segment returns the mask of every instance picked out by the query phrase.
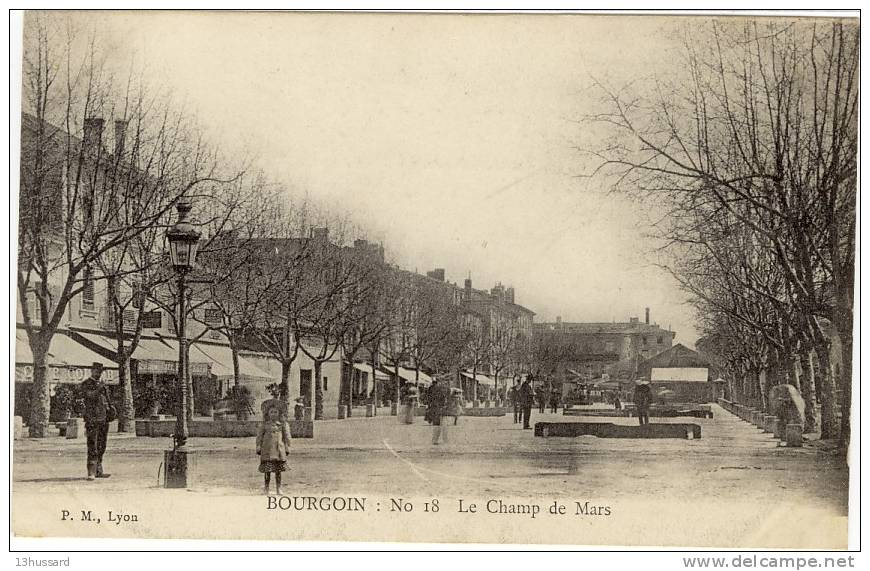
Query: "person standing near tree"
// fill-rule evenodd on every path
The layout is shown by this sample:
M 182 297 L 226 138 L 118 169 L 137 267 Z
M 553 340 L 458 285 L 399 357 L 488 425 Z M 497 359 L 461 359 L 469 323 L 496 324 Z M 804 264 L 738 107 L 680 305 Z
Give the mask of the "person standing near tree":
M 518 396 L 518 391 L 519 387 L 516 384 L 508 390 L 507 396 L 510 403 L 513 409 L 513 423 L 515 424 L 519 422 L 520 418 L 520 410 Z
M 286 471 L 286 463 L 290 450 L 291 435 L 283 412 L 285 408 L 281 401 L 271 401 L 271 404 L 263 406 L 263 412 L 264 418 L 256 439 L 256 453 L 260 457 L 259 472 L 264 473 L 264 494 L 269 494 L 270 474 L 275 473 L 275 483 L 276 495 L 282 495 L 281 485 L 282 481 L 282 472 Z
M 649 383 L 649 381 L 642 377 L 635 381 L 634 401 L 639 421 L 640 426 L 649 424 L 649 408 L 651 403 L 652 397 L 651 389 Z
M 84 403 L 83 412 L 87 444 L 87 480 L 93 480 L 97 478 L 107 478 L 111 476 L 103 471 L 102 461 L 106 448 L 109 423 L 117 418 L 117 412 L 110 399 L 107 387 L 101 379 L 104 367 L 102 363 L 94 362 L 91 368 L 91 375 L 78 386 Z
M 530 424 L 531 410 L 534 404 L 535 395 L 530 383 L 530 376 L 528 376 L 521 385 L 519 391 L 519 402 L 522 413 L 523 425 L 523 429 L 530 429 Z
M 433 426 L 433 432 L 432 445 L 438 445 L 440 441 L 446 444 L 448 442 L 447 425 L 443 418 L 448 412 L 448 408 L 450 404 L 451 394 L 450 389 L 445 382 L 441 381 L 435 378 L 429 390 L 429 397 L 427 405 L 427 415 Z

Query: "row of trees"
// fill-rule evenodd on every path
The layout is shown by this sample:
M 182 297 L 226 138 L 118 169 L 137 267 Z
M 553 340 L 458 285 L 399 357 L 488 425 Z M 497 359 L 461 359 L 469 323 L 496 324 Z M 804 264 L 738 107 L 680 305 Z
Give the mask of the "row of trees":
M 490 362 L 497 375 L 508 368 L 516 339 L 508 326 L 488 328 L 463 309 L 455 287 L 388 266 L 380 249 L 363 241 L 346 246 L 359 231 L 350 222 L 317 208 L 308 200 L 290 201 L 286 190 L 243 162 L 229 162 L 207 141 L 193 119 L 165 93 L 150 89 L 135 70 L 118 73 L 99 45 L 99 38 L 70 28 L 63 16 L 28 14 L 25 23 L 24 100 L 17 280 L 22 319 L 35 365 L 29 426 L 32 436 L 44 437 L 49 417 L 49 349 L 78 295 L 92 300 L 97 289 L 106 301 L 100 322 L 111 330 L 122 396 L 118 430 L 130 431 L 135 411 L 129 365 L 153 309 L 162 309 L 176 335 L 182 322 L 199 322 L 191 342 L 213 331 L 221 332 L 232 350 L 235 380 L 240 378 L 239 350 L 254 348 L 268 353 L 281 364 L 280 397 L 289 402 L 289 372 L 301 353 L 314 362 L 313 393 L 316 419 L 323 415 L 321 367 L 340 351 L 351 362 L 365 354 L 375 368 L 410 365 L 418 371 L 454 371 L 466 365 L 474 371 Z M 175 207 L 181 200 L 194 204 L 193 216 L 203 233 L 197 269 L 190 278 L 186 315 L 179 315 L 177 285 L 164 242 L 166 231 L 175 221 Z M 345 403 L 352 399 L 349 383 L 341 387 Z M 104 127 L 108 121 L 115 126 L 112 138 Z
M 661 216 L 654 226 L 660 244 L 661 265 L 674 276 L 698 311 L 703 336 L 697 346 L 717 357 L 730 370 L 732 398 L 767 409 L 766 395 L 774 384 L 787 383 L 797 386 L 807 403 L 807 431 L 821 430 L 821 437 L 848 439 L 851 399 L 856 197 L 857 187 L 859 26 L 839 21 L 725 20 L 684 27 L 681 70 L 616 89 L 598 82 L 605 107 L 587 118 L 589 123 L 610 133 L 607 145 L 589 150 L 598 163 L 597 173 L 609 175 L 614 190 L 648 201 Z M 838 427 L 834 414 L 837 389 L 842 391 L 842 419 Z M 840 356 L 842 375 L 836 380 L 831 358 Z

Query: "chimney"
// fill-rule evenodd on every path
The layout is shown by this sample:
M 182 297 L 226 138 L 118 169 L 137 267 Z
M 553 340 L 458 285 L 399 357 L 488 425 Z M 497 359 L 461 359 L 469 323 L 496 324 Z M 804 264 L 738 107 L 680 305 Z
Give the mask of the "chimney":
M 651 308 L 647 307 L 645 309 L 645 322 L 648 326 L 650 323 L 650 309 Z
M 121 120 L 114 120 L 114 132 L 115 154 L 116 157 L 120 157 L 124 153 L 127 121 Z
M 470 277 L 465 279 L 464 284 L 465 290 L 471 290 L 472 288 L 472 281 Z
M 509 287 L 506 289 L 505 296 L 505 300 L 509 303 L 514 304 L 515 302 L 515 290 L 513 287 Z
M 85 118 L 83 125 L 83 145 L 85 152 L 96 152 L 99 148 L 101 144 L 104 121 L 102 118 L 93 118 Z

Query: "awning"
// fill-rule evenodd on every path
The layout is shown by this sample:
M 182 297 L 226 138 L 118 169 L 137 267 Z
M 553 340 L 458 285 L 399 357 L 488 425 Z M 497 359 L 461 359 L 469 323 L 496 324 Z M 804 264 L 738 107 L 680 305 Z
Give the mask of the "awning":
M 227 346 L 198 344 L 191 346 L 191 354 L 194 350 L 199 352 L 212 362 L 211 367 L 211 374 L 215 375 L 218 379 L 231 379 L 234 377 L 232 360 L 232 350 Z M 244 378 L 266 380 L 274 380 L 273 377 L 243 357 L 239 356 L 238 359 L 240 376 Z
M 417 375 L 417 371 L 400 367 L 400 376 L 407 381 L 414 383 L 417 383 L 429 386 L 432 382 L 431 377 L 422 371 L 419 371 L 419 378 Z
M 353 366 L 356 370 L 366 373 L 371 374 L 372 370 L 371 365 L 367 364 L 358 363 L 354 363 Z M 379 369 L 376 372 L 376 379 L 378 380 L 387 381 L 391 379 L 391 375 Z
M 138 369 L 139 373 L 162 374 L 177 374 L 179 345 L 175 339 L 163 339 L 159 340 L 149 339 L 141 339 L 132 357 L 138 360 Z M 198 376 L 208 375 L 212 361 L 203 354 L 195 350 L 190 345 L 188 353 L 190 374 Z
M 104 365 L 103 380 L 108 384 L 118 384 L 117 363 L 93 351 L 61 332 L 57 332 L 52 338 L 48 355 L 48 379 L 50 383 L 79 383 L 89 376 L 91 366 L 95 361 Z M 16 357 L 15 382 L 24 383 L 29 383 L 33 381 L 33 358 L 25 332 L 21 330 L 16 330 Z
M 90 367 L 92 363 L 97 362 L 102 363 L 105 368 L 112 368 L 117 369 L 117 364 L 111 359 L 104 357 L 61 333 L 58 333 L 53 336 L 50 347 L 50 354 L 54 356 L 58 361 L 68 365 L 86 368 Z
M 487 376 L 480 373 L 473 374 L 469 372 L 463 371 L 461 374 L 469 379 L 475 379 L 478 384 L 486 386 L 495 386 L 495 381 Z

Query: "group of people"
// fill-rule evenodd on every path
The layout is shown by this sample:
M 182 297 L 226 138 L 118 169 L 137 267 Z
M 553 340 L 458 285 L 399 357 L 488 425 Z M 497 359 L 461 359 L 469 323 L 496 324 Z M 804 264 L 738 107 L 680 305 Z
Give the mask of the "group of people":
M 118 417 L 108 392 L 107 386 L 102 380 L 103 364 L 96 362 L 92 364 L 91 375 L 80 385 L 87 442 L 87 480 L 111 476 L 103 470 L 103 458 L 106 448 L 109 423 Z M 276 493 L 281 495 L 281 475 L 286 469 L 287 457 L 290 451 L 290 433 L 286 418 L 286 408 L 280 400 L 274 398 L 262 404 L 263 421 L 256 439 L 256 452 L 260 459 L 259 471 L 264 474 L 264 493 L 269 494 L 271 475 L 274 474 Z M 426 420 L 433 425 L 432 444 L 448 443 L 448 434 L 446 417 L 453 416 L 455 425 L 461 412 L 461 392 L 452 390 L 448 384 L 433 377 L 433 382 L 426 392 Z M 539 404 L 539 412 L 544 412 L 547 393 L 536 391 L 531 386 L 532 376 L 528 375 L 520 385 L 512 387 L 507 394 L 513 406 L 514 424 L 522 421 L 523 429 L 530 429 L 531 410 L 537 400 Z M 652 394 L 649 381 L 642 378 L 637 380 L 633 398 L 640 425 L 649 424 L 649 409 L 652 399 Z M 552 412 L 556 413 L 560 398 L 559 393 L 553 391 L 548 394 Z M 614 404 L 618 409 L 622 407 L 617 395 Z

